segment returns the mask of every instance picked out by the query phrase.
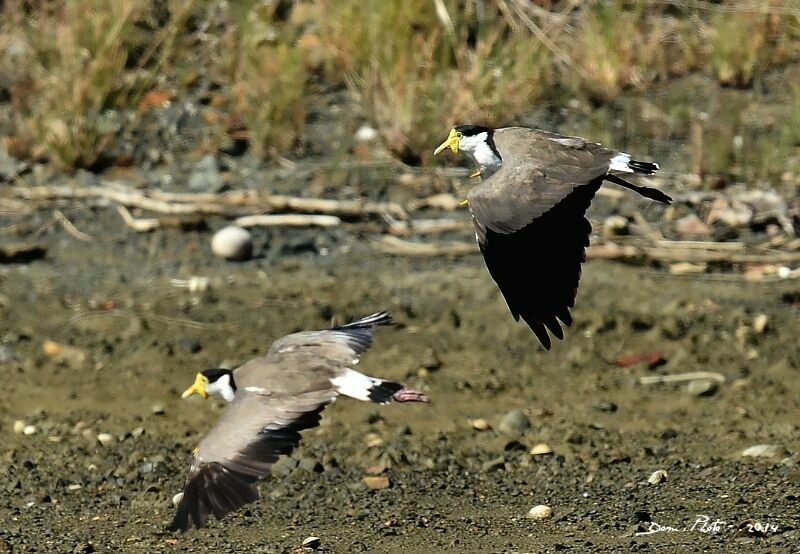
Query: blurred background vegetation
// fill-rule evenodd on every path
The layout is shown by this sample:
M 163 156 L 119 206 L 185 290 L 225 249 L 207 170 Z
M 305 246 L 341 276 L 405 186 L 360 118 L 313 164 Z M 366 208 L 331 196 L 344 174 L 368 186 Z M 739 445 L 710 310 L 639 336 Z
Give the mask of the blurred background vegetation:
M 19 0 L 0 2 L 0 129 L 4 148 L 16 158 L 90 169 L 159 162 L 167 151 L 255 155 L 260 160 L 296 159 L 342 148 L 342 138 L 320 123 L 341 117 L 373 128 L 390 154 L 409 165 L 432 164 L 431 152 L 454 123 L 525 124 L 585 135 L 618 148 L 635 148 L 637 154 L 667 157 L 674 171 L 695 175 L 697 184 L 712 187 L 735 181 L 797 189 L 794 176 L 800 173 L 800 1 L 602 0 L 592 1 L 558 0 L 240 0 Z M 344 154 L 360 155 L 355 146 Z

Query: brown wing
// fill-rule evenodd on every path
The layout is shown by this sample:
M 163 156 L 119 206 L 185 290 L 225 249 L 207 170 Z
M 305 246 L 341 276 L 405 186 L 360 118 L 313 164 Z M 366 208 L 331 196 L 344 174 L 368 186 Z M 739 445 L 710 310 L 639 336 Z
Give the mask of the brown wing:
M 494 140 L 503 160 L 501 168 L 478 186 L 468 192 L 469 205 L 475 218 L 482 226 L 498 233 L 511 233 L 521 229 L 551 209 L 577 189 L 608 173 L 610 160 L 616 153 L 578 137 L 570 137 L 529 128 L 512 127 L 496 130 Z
M 301 440 L 300 431 L 318 426 L 323 408 L 336 397 L 336 392 L 332 389 L 312 392 L 293 397 L 264 396 L 241 389 L 237 391 L 235 399 L 228 406 L 220 419 L 201 442 L 186 481 L 183 495 L 169 529 L 185 531 L 191 527 L 203 527 L 212 513 L 218 519 L 259 498 L 255 482 L 267 474 L 280 455 L 289 454 Z

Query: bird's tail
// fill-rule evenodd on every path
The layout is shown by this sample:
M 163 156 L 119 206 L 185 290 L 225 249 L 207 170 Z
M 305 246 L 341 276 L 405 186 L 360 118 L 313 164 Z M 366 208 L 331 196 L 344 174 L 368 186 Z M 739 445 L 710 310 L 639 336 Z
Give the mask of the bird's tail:
M 660 169 L 659 163 L 653 162 L 647 162 L 635 160 L 630 160 L 627 165 L 635 173 L 645 174 L 649 175 L 653 174 Z
M 344 325 L 334 328 L 335 329 L 370 329 L 377 326 L 385 326 L 393 324 L 392 318 L 389 312 L 385 311 L 381 311 L 364 317 Z

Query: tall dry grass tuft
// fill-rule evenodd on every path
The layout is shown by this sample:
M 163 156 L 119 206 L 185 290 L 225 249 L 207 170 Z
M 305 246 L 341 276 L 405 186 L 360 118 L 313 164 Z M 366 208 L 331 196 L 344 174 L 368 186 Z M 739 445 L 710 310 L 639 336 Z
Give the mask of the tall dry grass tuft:
M 775 2 L 731 1 L 725 3 L 729 10 L 715 12 L 703 29 L 708 41 L 710 69 L 721 84 L 741 87 L 750 85 L 756 73 L 765 71 L 769 66 L 784 63 L 796 52 L 798 35 L 797 14 L 792 17 L 777 10 L 771 13 L 770 7 L 781 8 L 784 3 L 780 1 Z
M 246 125 L 254 152 L 264 157 L 274 157 L 284 154 L 296 144 L 304 126 L 308 92 L 307 84 L 309 75 L 302 51 L 297 45 L 298 29 L 287 21 L 280 2 L 244 2 L 232 7 L 231 24 L 225 32 L 218 55 L 223 83 L 226 107 L 234 119 Z
M 342 80 L 343 75 L 360 98 L 364 109 L 380 132 L 388 148 L 406 162 L 416 164 L 429 160 L 431 147 L 456 122 L 478 122 L 492 125 L 515 120 L 544 94 L 552 82 L 553 70 L 552 55 L 528 29 L 514 28 L 496 4 L 451 0 L 408 0 L 404 2 L 385 2 L 381 0 L 323 0 L 318 3 L 321 40 L 333 46 L 336 55 L 328 65 L 327 78 Z
M 154 37 L 137 33 L 135 26 L 147 13 L 148 2 L 141 0 L 123 0 L 112 2 L 97 0 L 76 0 L 67 2 L 42 0 L 30 14 L 16 3 L 7 3 L 3 9 L 3 23 L 0 32 L 13 45 L 13 56 L 6 55 L 0 62 L 11 77 L 9 93 L 17 115 L 18 133 L 15 144 L 18 149 L 27 149 L 33 157 L 46 157 L 67 167 L 89 167 L 95 164 L 122 127 L 130 123 L 126 114 L 116 108 L 134 107 L 152 81 L 158 65 L 167 58 L 157 54 L 160 47 L 171 44 L 181 19 L 174 16 L 162 32 Z M 183 2 L 174 13 L 183 14 L 190 2 Z M 135 52 L 139 61 L 129 66 Z

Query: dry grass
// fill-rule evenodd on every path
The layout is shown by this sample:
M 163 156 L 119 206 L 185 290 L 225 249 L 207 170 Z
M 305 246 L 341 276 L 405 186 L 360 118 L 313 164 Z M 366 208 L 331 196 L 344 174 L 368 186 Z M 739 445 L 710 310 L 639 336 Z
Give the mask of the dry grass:
M 128 122 L 118 108 L 135 107 L 167 56 L 157 52 L 164 46 L 169 48 L 181 18 L 173 18 L 162 33 L 145 37 L 136 32 L 135 25 L 148 15 L 147 2 L 132 0 L 106 2 L 99 0 L 80 0 L 61 2 L 43 0 L 33 14 L 28 16 L 16 3 L 7 3 L 3 15 L 2 35 L 14 46 L 14 56 L 3 60 L 4 69 L 12 72 L 10 95 L 18 116 L 19 136 L 15 144 L 35 157 L 45 156 L 66 166 L 90 167 L 98 160 L 108 145 Z M 134 52 L 140 53 L 138 63 L 130 63 Z
M 726 86 L 751 87 L 767 69 L 800 59 L 800 8 L 791 0 L 756 1 L 576 0 L 525 2 L 518 0 L 300 0 L 188 1 L 118 0 L 43 0 L 32 2 L 5 2 L 0 13 L 0 92 L 9 97 L 14 129 L 4 141 L 18 157 L 47 158 L 69 167 L 92 167 L 129 130 L 140 123 L 138 108 L 146 94 L 167 89 L 181 98 L 201 79 L 211 84 L 208 126 L 220 136 L 233 122 L 258 154 L 267 159 L 296 152 L 306 133 L 307 115 L 317 103 L 319 93 L 346 85 L 355 93 L 362 111 L 379 131 L 388 148 L 407 163 L 425 163 L 452 123 L 471 122 L 496 125 L 516 122 L 540 102 L 559 104 L 570 98 L 589 98 L 595 106 L 612 104 L 624 95 L 679 76 L 700 72 Z M 661 107 L 668 113 L 692 113 L 692 98 L 684 98 L 684 105 Z M 741 123 L 733 120 L 719 140 L 727 145 Z M 216 149 L 220 140 L 217 136 L 200 148 Z M 723 153 L 718 163 L 721 168 L 732 155 Z M 784 123 L 796 126 L 799 114 Z M 688 128 L 669 132 L 688 135 Z
M 489 3 L 479 11 L 475 2 L 432 2 L 428 0 L 411 0 L 401 3 L 378 0 L 320 1 L 321 39 L 335 46 L 336 60 L 329 67 L 329 78 L 341 78 L 341 67 L 350 71 L 350 85 L 360 95 L 364 107 L 391 150 L 406 162 L 416 163 L 430 159 L 431 144 L 445 136 L 453 122 L 496 124 L 513 121 L 545 93 L 552 80 L 552 55 L 528 30 L 513 30 L 501 11 Z

